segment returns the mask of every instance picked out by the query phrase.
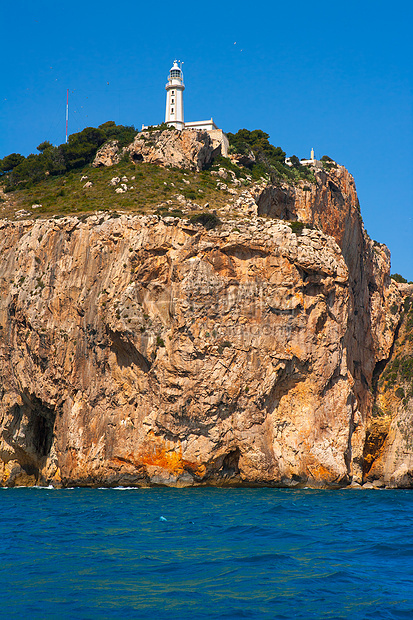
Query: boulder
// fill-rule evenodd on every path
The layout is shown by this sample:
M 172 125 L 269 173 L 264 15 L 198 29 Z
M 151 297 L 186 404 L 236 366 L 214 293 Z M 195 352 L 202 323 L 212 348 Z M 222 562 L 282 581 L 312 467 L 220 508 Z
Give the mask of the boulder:
M 95 167 L 108 167 L 113 165 L 119 163 L 122 153 L 120 153 L 119 144 L 118 140 L 112 140 L 112 141 L 105 143 L 97 152 L 94 160 L 92 165 Z

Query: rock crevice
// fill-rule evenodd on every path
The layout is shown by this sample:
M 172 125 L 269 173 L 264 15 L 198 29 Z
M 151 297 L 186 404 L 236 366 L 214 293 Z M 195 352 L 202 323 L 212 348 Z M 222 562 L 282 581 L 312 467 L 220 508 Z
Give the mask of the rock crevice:
M 1 223 L 0 304 L 0 480 L 2 485 L 38 484 L 102 486 L 127 485 L 257 485 L 334 487 L 363 481 L 363 473 L 379 477 L 377 454 L 383 455 L 386 480 L 409 481 L 410 470 L 403 459 L 397 461 L 400 474 L 392 474 L 384 442 L 376 441 L 371 430 L 373 370 L 391 355 L 403 294 L 389 276 L 389 251 L 368 238 L 361 223 L 354 181 L 345 169 L 339 166 L 330 173 L 316 171 L 316 185 L 256 186 L 245 200 L 255 213 L 235 223 L 228 218 L 214 231 L 181 220 L 165 221 L 156 216 L 88 217 Z M 197 169 L 205 164 L 203 152 L 208 137 L 199 137 L 195 156 L 190 143 L 188 154 Z M 128 151 L 149 157 L 153 146 L 141 136 Z M 171 162 L 168 143 L 156 147 Z

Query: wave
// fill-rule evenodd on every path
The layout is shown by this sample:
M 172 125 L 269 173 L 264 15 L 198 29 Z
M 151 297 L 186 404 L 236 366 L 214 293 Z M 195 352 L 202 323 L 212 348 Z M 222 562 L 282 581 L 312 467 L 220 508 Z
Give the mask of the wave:
M 413 540 L 410 534 L 413 526 L 412 493 L 396 491 L 380 494 L 263 490 L 201 490 L 151 489 L 151 493 L 98 493 L 92 489 L 38 487 L 51 493 L 21 489 L 1 494 L 0 551 L 2 564 L 1 615 L 6 618 L 29 617 L 33 620 L 62 617 L 92 618 L 149 617 L 164 620 L 174 617 L 184 620 L 234 620 L 245 617 L 254 620 L 326 619 L 349 618 L 353 620 L 406 620 L 412 618 Z M 140 491 L 140 487 L 118 487 L 104 491 Z M 167 524 L 159 521 L 161 515 L 168 519 Z
M 247 563 L 256 564 L 264 562 L 296 562 L 296 560 L 291 556 L 287 554 L 277 553 L 265 553 L 261 554 L 246 556 L 233 558 L 235 562 L 243 562 Z

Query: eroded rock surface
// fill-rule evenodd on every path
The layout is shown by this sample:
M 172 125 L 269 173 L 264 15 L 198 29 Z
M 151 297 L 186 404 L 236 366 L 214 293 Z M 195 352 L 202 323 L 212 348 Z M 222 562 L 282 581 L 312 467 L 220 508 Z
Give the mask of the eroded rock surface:
M 397 333 L 397 337 L 391 350 L 388 361 L 382 368 L 377 377 L 378 383 L 375 393 L 375 402 L 371 419 L 368 426 L 368 433 L 375 441 L 374 449 L 369 451 L 365 464 L 365 478 L 373 482 L 380 480 L 388 487 L 409 488 L 413 487 L 413 303 L 413 285 L 407 285 L 400 284 L 399 289 L 404 298 L 402 318 Z M 390 311 L 395 312 L 395 304 Z
M 212 140 L 208 132 L 185 129 L 180 131 L 172 129 L 166 130 L 141 131 L 130 145 L 120 150 L 116 140 L 105 144 L 99 149 L 93 163 L 93 167 L 102 167 L 111 166 L 119 162 L 122 156 L 126 154 L 136 163 L 142 162 L 165 166 L 199 171 L 206 167 L 221 151 L 221 145 Z
M 403 295 L 389 276 L 389 251 L 368 238 L 361 222 L 353 179 L 342 166 L 329 173 L 316 171 L 316 184 L 257 185 L 241 193 L 235 208 L 248 211 L 248 219 L 225 220 L 222 226 L 211 231 L 174 218 L 97 215 L 82 220 L 75 218 L 1 223 L 0 375 L 2 388 L 0 407 L 0 479 L 2 484 L 109 485 L 147 485 L 242 484 L 338 486 L 362 481 L 365 462 L 372 472 L 385 430 L 370 429 L 375 371 L 390 357 L 399 324 Z M 206 141 L 189 139 L 188 153 L 197 168 L 203 166 Z M 156 157 L 155 150 L 140 137 L 130 151 Z M 314 228 L 291 224 L 305 221 Z M 169 162 L 168 143 L 162 147 Z
M 63 484 L 166 483 L 186 484 L 223 481 L 288 484 L 309 479 L 315 484 L 345 482 L 349 472 L 345 461 L 352 410 L 352 382 L 348 375 L 344 346 L 349 308 L 348 271 L 336 242 L 319 231 L 306 230 L 299 236 L 280 221 L 264 227 L 261 235 L 246 229 L 223 236 L 181 223 L 167 225 L 156 218 L 123 218 L 115 219 L 62 219 L 55 222 L 4 224 L 2 257 L 9 270 L 2 306 L 3 343 L 2 384 L 8 386 L 2 401 L 4 483 L 12 476 L 33 476 L 47 483 L 60 480 Z
M 109 167 L 116 164 L 120 161 L 121 157 L 121 153 L 118 140 L 111 140 L 98 149 L 93 164 L 94 167 Z
M 399 322 L 403 298 L 396 283 L 390 279 L 390 252 L 386 246 L 371 240 L 365 232 L 361 217 L 354 179 L 342 165 L 328 171 L 314 169 L 315 185 L 304 181 L 294 186 L 284 183 L 277 186 L 264 185 L 255 198 L 258 214 L 290 220 L 296 220 L 314 225 L 333 237 L 340 247 L 349 272 L 350 314 L 345 346 L 347 353 L 347 363 L 349 372 L 354 381 L 355 404 L 352 439 L 352 473 L 354 481 L 361 482 L 363 473 L 363 454 L 365 439 L 366 425 L 372 411 L 373 399 L 372 393 L 374 372 L 382 362 L 388 358 Z

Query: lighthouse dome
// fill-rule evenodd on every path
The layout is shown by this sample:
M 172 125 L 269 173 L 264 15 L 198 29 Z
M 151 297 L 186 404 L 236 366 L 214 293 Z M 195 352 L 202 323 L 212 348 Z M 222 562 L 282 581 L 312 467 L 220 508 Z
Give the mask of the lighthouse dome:
M 175 60 L 172 67 L 171 67 L 169 75 L 169 78 L 182 78 L 182 71 L 178 64 L 178 62 L 179 61 Z

